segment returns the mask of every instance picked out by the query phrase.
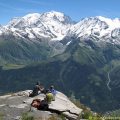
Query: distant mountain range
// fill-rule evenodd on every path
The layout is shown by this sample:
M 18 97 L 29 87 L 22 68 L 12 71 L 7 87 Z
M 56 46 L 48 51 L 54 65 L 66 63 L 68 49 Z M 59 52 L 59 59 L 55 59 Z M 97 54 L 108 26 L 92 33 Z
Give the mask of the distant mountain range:
M 58 89 L 63 91 L 69 95 L 73 94 L 83 103 L 84 103 L 96 111 L 103 112 L 120 108 L 120 103 L 119 105 L 120 97 L 119 98 L 120 91 L 120 51 L 120 19 L 117 18 L 113 20 L 99 16 L 95 17 L 86 18 L 77 23 L 67 16 L 62 13 L 52 11 L 46 13 L 40 14 L 36 13 L 30 14 L 20 18 L 15 18 L 9 22 L 6 26 L 0 26 L 0 65 L 2 66 L 0 72 L 0 82 L 1 80 L 0 88 L 5 92 L 14 91 L 22 89 L 26 89 L 26 87 L 31 87 L 38 80 L 45 84 L 45 86 L 49 86 L 52 82 L 56 87 Z
M 99 16 L 97 17 L 86 18 L 77 23 L 72 20 L 71 19 L 71 18 L 67 16 L 62 13 L 61 13 L 53 11 L 47 13 L 39 14 L 37 13 L 29 14 L 23 17 L 19 18 L 15 18 L 9 22 L 6 26 L 0 26 L 0 62 L 2 66 L 2 64 L 11 63 L 25 63 L 27 62 L 44 60 L 64 52 L 68 44 L 70 44 L 71 40 L 70 38 L 67 42 L 65 38 L 72 37 L 80 38 L 80 41 L 91 41 L 88 39 L 92 39 L 93 42 L 97 42 L 98 44 L 102 44 L 102 46 L 108 43 L 115 44 L 120 44 L 119 41 L 120 21 L 119 19 L 115 19 L 113 20 Z

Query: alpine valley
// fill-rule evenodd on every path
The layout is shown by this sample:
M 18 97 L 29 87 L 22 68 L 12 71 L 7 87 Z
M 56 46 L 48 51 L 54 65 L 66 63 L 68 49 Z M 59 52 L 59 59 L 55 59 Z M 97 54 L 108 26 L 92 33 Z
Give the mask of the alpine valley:
M 29 14 L 23 17 L 15 18 L 9 22 L 6 26 L 0 26 L 0 86 L 0 90 L 1 94 L 16 91 L 32 88 L 36 81 L 40 81 L 44 85 L 47 87 L 53 84 L 57 90 L 60 90 L 69 96 L 75 96 L 75 98 L 80 100 L 84 104 L 88 106 L 93 110 L 99 112 L 104 112 L 119 109 L 120 107 L 120 47 L 120 19 L 117 18 L 112 20 L 113 19 L 106 18 L 99 16 L 82 19 L 80 22 L 75 22 L 69 17 L 60 12 L 52 11 L 41 14 L 37 13 Z

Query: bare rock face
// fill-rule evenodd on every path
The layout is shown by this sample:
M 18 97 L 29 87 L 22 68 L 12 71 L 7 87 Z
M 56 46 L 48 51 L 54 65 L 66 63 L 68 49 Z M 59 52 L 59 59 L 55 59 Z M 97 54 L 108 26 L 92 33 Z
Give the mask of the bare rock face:
M 29 113 L 29 115 L 33 116 L 35 118 L 42 120 L 46 120 L 51 117 L 51 116 L 55 114 L 48 111 L 41 111 L 34 108 L 33 107 L 30 111 L 30 105 L 32 101 L 32 100 L 37 98 L 43 100 L 45 96 L 44 94 L 39 94 L 39 95 L 32 98 L 28 97 L 30 90 L 25 90 L 27 91 L 24 91 L 13 94 L 2 96 L 0 96 L 0 112 L 3 116 L 3 120 L 21 120 L 21 116 L 25 113 Z M 75 106 L 63 93 L 59 92 L 57 92 L 57 94 L 54 102 L 53 100 L 49 106 L 50 109 L 57 110 L 61 112 L 67 119 L 73 120 L 77 120 L 78 116 L 81 114 L 82 110 Z M 62 112 L 63 111 L 65 112 Z

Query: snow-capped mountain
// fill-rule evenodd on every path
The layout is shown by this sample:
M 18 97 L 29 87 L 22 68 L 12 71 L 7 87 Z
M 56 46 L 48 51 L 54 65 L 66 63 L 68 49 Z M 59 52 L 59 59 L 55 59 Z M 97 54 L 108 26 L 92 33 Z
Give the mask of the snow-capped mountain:
M 0 30 L 0 34 L 5 33 L 8 31 L 13 33 L 15 35 L 23 38 L 27 38 L 31 40 L 35 40 L 37 38 L 46 38 L 50 40 L 61 40 L 66 36 L 76 36 L 83 39 L 83 40 L 90 37 L 91 36 L 97 38 L 101 41 L 109 42 L 116 43 L 118 44 L 120 40 L 119 39 L 120 23 L 120 19 L 117 18 L 112 20 L 113 19 L 106 18 L 101 16 L 86 18 L 77 23 L 74 22 L 71 18 L 67 16 L 62 13 L 54 11 L 50 11 L 52 12 L 48 12 L 41 14 L 37 13 L 29 14 L 25 16 L 17 18 L 15 18 L 8 23 L 9 24 L 3 27 L 1 25 Z M 117 41 L 116 39 L 117 37 Z
M 0 36 L 1 46 L 3 47 L 0 47 L 1 57 L 2 59 L 2 52 L 6 53 L 6 57 L 4 54 L 4 58 L 2 61 L 9 58 L 9 56 L 12 60 L 18 61 L 18 59 L 30 59 L 35 60 L 37 59 L 38 61 L 44 58 L 44 59 L 60 54 L 64 52 L 68 45 L 72 43 L 71 37 L 77 38 L 82 41 L 91 40 L 96 42 L 100 41 L 104 42 L 108 42 L 114 44 L 120 44 L 120 20 L 116 18 L 114 20 L 106 18 L 100 16 L 87 18 L 83 19 L 79 22 L 78 23 L 74 22 L 71 18 L 62 13 L 54 11 L 50 11 L 52 12 L 47 12 L 42 14 L 36 13 L 26 15 L 22 17 L 12 19 L 6 26 L 0 26 Z M 20 50 L 19 52 L 15 53 L 15 51 L 10 49 L 14 47 L 16 51 Z M 16 54 L 19 53 L 20 57 Z M 7 53 L 10 52 L 10 54 Z
M 86 18 L 82 20 L 76 24 L 71 27 L 67 35 L 67 36 L 74 35 L 80 38 L 83 38 L 84 41 L 85 39 L 90 37 L 91 36 L 97 38 L 101 41 L 109 42 L 110 39 L 110 43 L 112 38 L 112 42 L 115 42 L 120 43 L 119 35 L 120 27 L 120 19 L 117 18 L 112 20 L 112 19 L 107 18 L 100 16 L 96 16 L 98 17 L 94 17 Z M 117 38 L 117 42 L 115 39 L 113 38 Z
M 15 32 L 19 33 L 17 34 L 26 33 L 30 39 L 35 39 L 37 35 L 38 38 L 39 37 L 43 37 L 51 39 L 55 40 L 54 39 L 60 40 L 58 39 L 62 40 L 61 39 L 65 36 L 69 29 L 74 23 L 71 19 L 71 18 L 67 16 L 62 13 L 57 12 L 53 11 L 52 11 L 50 12 L 49 12 L 41 14 L 37 13 L 29 14 L 23 17 L 19 18 L 15 18 L 11 21 L 9 23 L 6 27 L 10 29 L 14 32 Z

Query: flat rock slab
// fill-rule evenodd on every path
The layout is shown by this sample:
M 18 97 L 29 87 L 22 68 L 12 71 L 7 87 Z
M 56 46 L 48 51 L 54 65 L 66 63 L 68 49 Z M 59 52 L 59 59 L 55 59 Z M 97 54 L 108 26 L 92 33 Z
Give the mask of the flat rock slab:
M 31 90 L 28 90 L 20 92 L 14 94 L 2 96 L 0 96 L 0 113 L 4 115 L 3 120 L 21 120 L 21 118 L 22 114 L 27 112 L 30 111 L 29 113 L 29 115 L 31 115 L 35 117 L 40 119 L 47 120 L 50 116 L 54 114 L 48 111 L 41 111 L 34 108 L 32 108 L 31 112 L 30 109 L 30 105 L 34 98 L 35 99 L 37 98 L 42 100 L 46 97 L 45 96 L 44 94 L 39 94 L 39 95 L 32 98 L 28 97 Z M 73 104 L 68 98 L 68 97 L 63 94 L 64 93 L 58 92 L 57 91 L 57 95 L 55 97 L 55 101 L 52 101 L 50 105 L 49 103 L 49 108 L 54 109 L 52 110 L 64 111 L 66 111 L 62 113 L 68 118 L 72 118 L 70 119 L 76 120 L 78 116 L 82 111 L 82 109 L 80 109 Z

